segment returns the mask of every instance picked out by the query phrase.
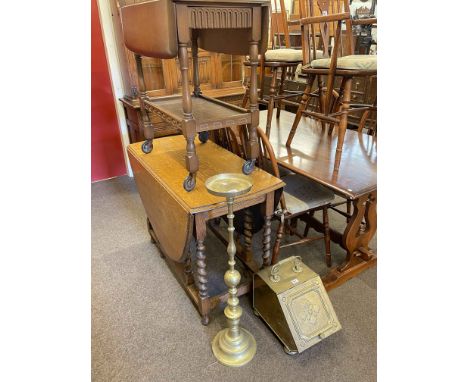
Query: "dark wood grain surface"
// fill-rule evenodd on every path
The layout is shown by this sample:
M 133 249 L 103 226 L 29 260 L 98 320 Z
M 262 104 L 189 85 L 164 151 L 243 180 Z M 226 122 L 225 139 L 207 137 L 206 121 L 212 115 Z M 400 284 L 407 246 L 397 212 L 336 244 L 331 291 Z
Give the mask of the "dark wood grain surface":
M 293 142 L 289 149 L 285 144 L 291 127 L 295 118 L 295 114 L 283 110 L 279 119 L 273 118 L 271 127 L 270 140 L 279 164 L 325 185 L 346 198 L 353 199 L 377 189 L 377 142 L 375 137 L 350 130 L 346 132 L 340 164 L 337 171 L 334 171 L 336 149 L 338 136 L 337 129 L 330 135 L 317 122 L 310 118 L 302 117 Z M 260 127 L 265 128 L 267 113 L 263 110 L 260 114 Z

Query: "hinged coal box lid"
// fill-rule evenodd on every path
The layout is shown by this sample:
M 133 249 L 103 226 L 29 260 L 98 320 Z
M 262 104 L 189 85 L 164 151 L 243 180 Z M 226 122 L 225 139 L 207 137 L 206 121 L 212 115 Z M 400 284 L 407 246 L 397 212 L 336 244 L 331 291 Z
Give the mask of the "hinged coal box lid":
M 253 284 L 253 304 L 254 312 L 263 319 L 284 345 L 285 351 L 289 354 L 300 353 L 341 329 L 341 325 L 338 320 L 327 293 L 319 275 L 304 264 L 299 256 L 293 256 L 279 262 L 272 266 L 266 267 L 254 275 Z

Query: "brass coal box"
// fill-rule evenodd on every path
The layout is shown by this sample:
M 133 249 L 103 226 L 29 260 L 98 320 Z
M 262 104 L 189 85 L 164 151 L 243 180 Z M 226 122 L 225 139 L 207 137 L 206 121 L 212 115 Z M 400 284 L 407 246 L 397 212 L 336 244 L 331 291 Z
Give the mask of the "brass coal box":
M 289 354 L 300 353 L 341 329 L 341 327 L 324 286 L 319 275 L 314 272 L 304 264 L 299 256 L 293 256 L 279 262 L 272 266 L 266 267 L 254 275 L 253 286 L 253 304 L 254 312 L 263 319 L 284 345 L 285 352 Z

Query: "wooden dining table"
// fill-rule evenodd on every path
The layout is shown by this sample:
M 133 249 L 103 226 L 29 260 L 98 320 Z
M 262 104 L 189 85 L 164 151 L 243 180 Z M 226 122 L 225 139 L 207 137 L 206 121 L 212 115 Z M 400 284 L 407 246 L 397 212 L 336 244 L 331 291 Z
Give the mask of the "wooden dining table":
M 336 128 L 331 134 L 317 122 L 311 118 L 303 117 L 297 129 L 293 144 L 289 147 L 285 145 L 296 114 L 284 111 L 278 119 L 273 119 L 269 138 L 279 165 L 318 182 L 331 189 L 334 193 L 351 201 L 354 208 L 343 233 L 330 229 L 331 240 L 341 245 L 346 251 L 346 258 L 344 262 L 331 270 L 323 279 L 325 286 L 328 290 L 340 285 L 346 281 L 372 266 L 376 265 L 377 257 L 375 251 L 369 248 L 369 243 L 375 234 L 377 225 L 377 144 L 376 137 L 351 130 L 346 132 L 341 158 L 336 157 L 336 148 L 338 136 Z M 317 220 L 313 218 L 313 228 L 323 233 L 323 225 Z M 266 111 L 261 111 L 260 116 L 260 126 L 266 126 Z

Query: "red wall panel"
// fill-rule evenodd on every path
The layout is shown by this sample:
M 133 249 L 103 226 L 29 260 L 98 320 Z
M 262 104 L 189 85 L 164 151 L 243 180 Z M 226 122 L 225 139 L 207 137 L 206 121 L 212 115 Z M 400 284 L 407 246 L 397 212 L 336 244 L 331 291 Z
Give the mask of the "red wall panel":
M 104 47 L 97 4 L 97 0 L 91 0 L 91 111 L 91 180 L 95 181 L 126 174 L 126 170 L 117 117 Z

